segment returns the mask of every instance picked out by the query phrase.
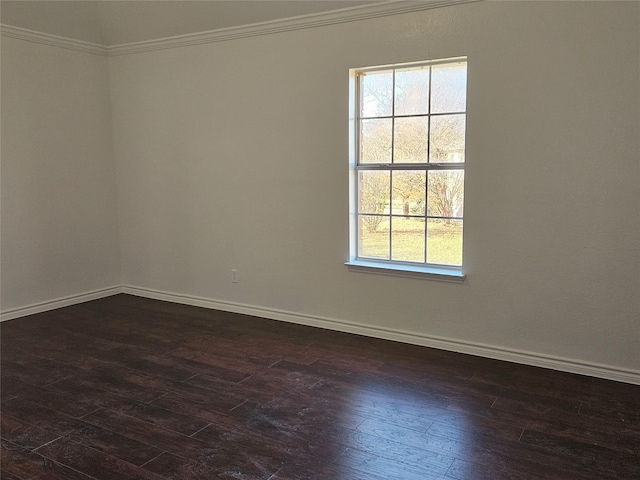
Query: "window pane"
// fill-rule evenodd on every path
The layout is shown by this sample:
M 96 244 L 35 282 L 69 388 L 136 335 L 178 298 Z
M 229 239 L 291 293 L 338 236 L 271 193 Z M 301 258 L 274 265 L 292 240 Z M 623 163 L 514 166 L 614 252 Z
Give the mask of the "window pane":
M 430 143 L 430 162 L 434 163 L 461 162 L 465 162 L 465 115 L 445 115 L 431 117 Z
M 359 171 L 359 213 L 377 214 L 388 213 L 388 209 L 390 200 L 390 171 Z
M 464 171 L 460 170 L 445 170 L 443 171 L 429 171 L 428 176 L 428 210 L 427 214 L 430 216 L 463 217 L 464 182 Z
M 361 126 L 360 163 L 391 163 L 392 134 L 392 119 L 370 119 L 361 121 Z
M 421 262 L 425 261 L 425 218 L 407 218 L 394 216 L 392 219 L 392 260 L 404 261 Z
M 438 65 L 432 67 L 432 86 L 431 113 L 466 112 L 466 90 L 467 74 L 466 63 Z
M 393 71 L 384 72 L 361 74 L 360 79 L 360 113 L 361 117 L 367 117 L 390 116 L 392 113 L 393 79 Z
M 397 215 L 424 215 L 426 188 L 425 190 L 426 175 L 426 171 L 393 171 L 392 194 L 392 214 Z
M 389 217 L 383 216 L 361 215 L 359 221 L 358 256 L 363 257 L 385 259 L 389 259 Z
M 429 114 L 429 66 L 423 67 L 396 71 L 395 86 L 395 115 L 404 115 L 425 114 Z
M 394 163 L 406 163 L 427 162 L 428 126 L 428 117 L 404 117 L 395 119 L 394 130 Z
M 427 262 L 432 263 L 461 266 L 462 264 L 462 220 L 439 220 L 429 219 L 427 222 Z

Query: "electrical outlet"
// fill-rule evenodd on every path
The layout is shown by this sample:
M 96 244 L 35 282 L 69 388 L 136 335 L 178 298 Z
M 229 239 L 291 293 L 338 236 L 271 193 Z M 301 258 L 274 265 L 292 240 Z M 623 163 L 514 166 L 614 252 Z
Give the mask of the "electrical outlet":
M 239 281 L 239 274 L 238 270 L 232 269 L 231 272 L 231 282 L 234 283 L 238 283 Z

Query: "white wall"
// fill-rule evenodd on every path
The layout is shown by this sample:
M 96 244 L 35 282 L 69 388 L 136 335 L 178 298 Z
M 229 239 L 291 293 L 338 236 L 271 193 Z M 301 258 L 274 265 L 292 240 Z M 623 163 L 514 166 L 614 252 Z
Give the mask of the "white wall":
M 116 206 L 115 169 L 113 163 L 107 58 L 4 37 L 2 41 L 1 144 L 2 167 L 1 200 L 1 305 L 4 312 L 121 284 Z
M 123 262 L 123 284 L 139 287 L 404 331 L 630 369 L 639 370 L 639 142 L 639 3 L 498 2 L 474 4 L 246 39 L 115 57 L 110 62 Z M 348 68 L 458 56 L 468 55 L 469 73 L 465 247 L 466 282 L 460 285 L 349 272 L 343 263 L 348 257 L 347 105 Z M 230 284 L 230 269 L 240 270 L 240 284 Z
M 483 345 L 572 362 L 607 366 L 616 371 L 640 371 L 640 144 L 640 4 L 636 2 L 487 2 L 264 36 L 108 58 L 116 183 L 105 133 L 107 79 L 103 59 L 3 40 L 2 115 L 2 292 L 12 306 L 109 285 L 117 279 L 116 235 L 119 226 L 123 284 L 151 291 L 215 300 L 232 308 L 247 306 L 266 312 L 292 312 L 308 319 L 330 319 L 390 332 L 404 332 L 417 342 L 442 337 L 460 345 Z M 469 75 L 465 233 L 465 284 L 454 284 L 349 272 L 343 263 L 348 258 L 348 68 L 468 55 Z M 240 284 L 230 284 L 230 269 L 240 270 Z

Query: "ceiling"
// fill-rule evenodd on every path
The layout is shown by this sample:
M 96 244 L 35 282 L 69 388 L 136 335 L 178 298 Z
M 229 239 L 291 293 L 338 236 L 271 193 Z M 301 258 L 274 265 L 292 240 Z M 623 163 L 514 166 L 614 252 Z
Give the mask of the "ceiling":
M 351 8 L 379 2 L 372 0 L 153 0 L 41 0 L 34 1 L 18 0 L 1 0 L 0 5 L 0 23 L 7 25 L 110 47 L 125 44 L 208 31 L 242 26 L 300 16 L 322 13 L 338 9 Z

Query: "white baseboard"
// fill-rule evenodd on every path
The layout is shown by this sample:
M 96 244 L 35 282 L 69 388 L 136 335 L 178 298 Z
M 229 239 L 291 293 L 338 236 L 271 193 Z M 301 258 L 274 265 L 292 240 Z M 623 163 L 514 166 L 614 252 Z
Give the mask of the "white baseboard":
M 132 286 L 124 285 L 101 289 L 5 311 L 0 314 L 0 322 L 48 311 L 122 293 L 148 298 L 230 312 L 243 314 L 287 322 L 400 342 L 517 363 L 640 385 L 640 371 L 621 368 L 564 358 L 441 337 L 345 321 L 256 306 L 173 293 Z
M 154 299 L 224 311 L 243 314 L 349 333 L 423 346 L 522 364 L 640 385 L 640 371 L 620 368 L 565 358 L 510 349 L 488 345 L 380 327 L 375 327 L 358 323 L 314 316 L 291 312 L 205 298 L 125 285 L 121 287 L 123 293 Z
M 11 320 L 26 316 L 44 312 L 85 302 L 114 295 L 122 292 L 122 286 L 115 286 L 107 288 L 101 289 L 39 303 L 13 309 L 5 311 L 0 314 L 0 322 Z

